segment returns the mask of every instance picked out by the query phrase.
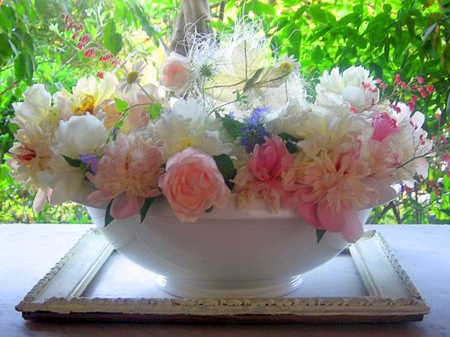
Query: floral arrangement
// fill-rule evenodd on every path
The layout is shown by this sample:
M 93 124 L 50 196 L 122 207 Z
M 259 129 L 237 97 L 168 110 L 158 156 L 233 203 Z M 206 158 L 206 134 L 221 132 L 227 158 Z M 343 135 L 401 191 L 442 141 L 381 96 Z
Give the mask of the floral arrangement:
M 14 121 L 19 127 L 9 163 L 15 179 L 36 192 L 34 208 L 39 211 L 45 203 L 57 204 L 76 199 L 84 186 L 89 185 L 92 189 L 85 201 L 90 205 L 106 207 L 106 226 L 115 218 L 123 219 L 140 213 L 143 219 L 155 198 L 165 198 L 180 222 L 195 222 L 198 217 L 228 203 L 234 193 L 238 208 L 249 207 L 255 199 L 261 198 L 274 213 L 283 207 L 294 208 L 306 222 L 320 231 L 341 232 L 347 241 L 354 242 L 362 235 L 362 227 L 356 212 L 380 201 L 380 193 L 395 183 L 410 184 L 417 175 L 426 176 L 428 168 L 426 157 L 433 154 L 434 146 L 423 129 L 424 114 L 413 110 L 417 100 L 434 92 L 419 77 L 408 83 L 396 77 L 392 87 L 371 77 L 369 71 L 358 65 L 343 70 L 335 68 L 319 77 L 314 96 L 308 95 L 309 86 L 300 75 L 300 65 L 292 57 L 278 58 L 274 56 L 266 39 L 253 26 L 241 25 L 232 35 L 224 36 L 217 42 L 208 37 L 195 38 L 193 46 L 186 57 L 172 52 L 161 66 L 158 84 L 143 83 L 146 65 L 142 60 L 127 71 L 121 82 L 113 73 L 107 73 L 101 80 L 94 77 L 82 78 L 71 91 L 63 89 L 51 95 L 42 84 L 33 85 L 25 93 L 23 102 L 14 104 L 16 115 Z

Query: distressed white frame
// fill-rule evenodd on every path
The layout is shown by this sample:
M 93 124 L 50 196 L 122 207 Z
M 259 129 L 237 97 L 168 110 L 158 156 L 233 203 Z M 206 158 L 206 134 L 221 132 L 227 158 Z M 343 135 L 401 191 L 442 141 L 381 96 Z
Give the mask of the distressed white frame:
M 422 320 L 424 315 L 429 313 L 429 308 L 381 235 L 375 231 L 367 232 L 357 243 L 350 246 L 349 250 L 369 295 L 353 297 L 276 298 L 215 299 L 131 298 L 86 298 L 81 296 L 93 278 L 114 250 L 96 229 L 90 229 L 79 241 L 32 289 L 16 307 L 22 314 L 25 319 L 37 320 L 54 319 L 85 319 L 103 321 L 142 322 L 177 322 L 200 323 L 207 322 L 224 323 L 234 322 L 243 323 L 252 322 L 275 323 L 343 323 L 372 322 L 394 322 Z

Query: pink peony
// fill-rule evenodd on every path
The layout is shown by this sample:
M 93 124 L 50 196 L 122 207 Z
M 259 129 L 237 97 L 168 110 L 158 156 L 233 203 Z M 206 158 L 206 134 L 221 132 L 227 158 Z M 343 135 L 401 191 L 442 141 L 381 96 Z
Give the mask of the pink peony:
M 357 241 L 363 234 L 363 226 L 359 219 L 356 211 L 352 209 L 342 209 L 338 211 L 331 211 L 325 199 L 318 203 L 311 203 L 313 202 L 299 204 L 298 208 L 299 214 L 308 224 L 317 229 L 322 230 L 327 230 L 331 232 L 341 233 L 348 242 L 353 243 Z
M 189 62 L 187 58 L 181 55 L 171 51 L 169 58 L 163 64 L 161 69 L 160 80 L 161 84 L 176 94 L 183 92 L 187 88 L 191 75 L 189 66 Z
M 194 222 L 203 213 L 210 208 L 224 206 L 228 201 L 230 195 L 230 191 L 226 185 L 224 179 L 212 157 L 200 151 L 193 148 L 188 148 L 174 155 L 168 159 L 166 166 L 166 173 L 160 176 L 159 181 L 159 185 L 168 202 L 181 222 Z
M 295 173 L 297 179 L 286 179 L 286 190 L 294 191 L 294 198 L 290 201 L 291 205 L 295 202 L 299 215 L 305 222 L 318 229 L 341 233 L 348 242 L 355 242 L 362 234 L 362 225 L 357 216 L 355 209 L 362 209 L 367 205 L 375 204 L 378 198 L 378 193 L 373 187 L 373 182 L 370 177 L 370 171 L 367 164 L 360 159 L 359 153 L 360 149 L 356 147 L 353 151 L 343 154 L 322 152 L 320 156 L 315 157 L 308 163 L 300 162 L 301 167 L 295 167 L 285 176 L 289 176 Z M 295 188 L 299 184 L 300 188 L 297 194 Z
M 268 181 L 280 177 L 281 173 L 289 169 L 292 163 L 292 157 L 286 148 L 284 141 L 279 137 L 275 136 L 271 138 L 266 137 L 266 141 L 261 145 L 257 144 L 251 157 L 247 163 L 247 168 L 258 181 Z
M 96 175 L 88 174 L 89 179 L 93 182 L 98 190 L 92 193 L 88 197 L 88 202 L 92 205 L 99 205 L 107 203 L 114 198 L 111 209 L 111 217 L 119 219 L 124 219 L 138 212 L 143 205 L 146 198 L 152 198 L 162 194 L 158 187 L 158 178 L 163 170 L 161 167 L 161 153 L 158 147 L 145 138 L 136 134 L 132 133 L 128 135 L 121 135 L 114 141 L 109 142 L 104 151 L 103 157 L 98 162 L 98 170 Z

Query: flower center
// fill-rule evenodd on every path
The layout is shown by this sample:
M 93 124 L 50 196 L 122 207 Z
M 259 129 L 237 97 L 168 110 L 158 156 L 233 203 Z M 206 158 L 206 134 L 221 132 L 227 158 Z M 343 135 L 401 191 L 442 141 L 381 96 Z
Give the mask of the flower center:
M 213 72 L 212 67 L 211 65 L 202 65 L 200 69 L 200 75 L 205 78 L 211 78 L 213 76 Z
M 132 71 L 127 74 L 126 80 L 128 84 L 132 84 L 135 83 L 139 75 L 139 73 L 135 71 Z
M 283 71 L 290 72 L 293 68 L 292 64 L 288 62 L 281 62 L 279 66 L 279 69 Z
M 182 145 L 184 149 L 187 148 L 192 147 L 193 143 L 192 145 L 192 141 L 191 138 L 186 138 L 182 143 Z
M 86 95 L 83 99 L 79 108 L 79 111 L 84 115 L 88 112 L 93 113 L 95 100 L 94 101 L 94 97 L 91 95 Z

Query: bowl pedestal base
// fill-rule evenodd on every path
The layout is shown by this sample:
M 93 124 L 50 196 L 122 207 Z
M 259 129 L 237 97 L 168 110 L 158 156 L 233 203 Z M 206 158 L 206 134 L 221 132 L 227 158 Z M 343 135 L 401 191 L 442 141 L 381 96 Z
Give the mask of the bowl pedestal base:
M 157 283 L 160 289 L 170 295 L 178 297 L 185 297 L 188 293 L 190 298 L 278 298 L 290 294 L 300 287 L 303 282 L 303 276 L 299 275 L 292 277 L 268 280 L 248 281 L 231 281 L 214 281 L 192 280 L 171 278 L 169 279 L 163 276 L 159 275 L 157 279 Z

